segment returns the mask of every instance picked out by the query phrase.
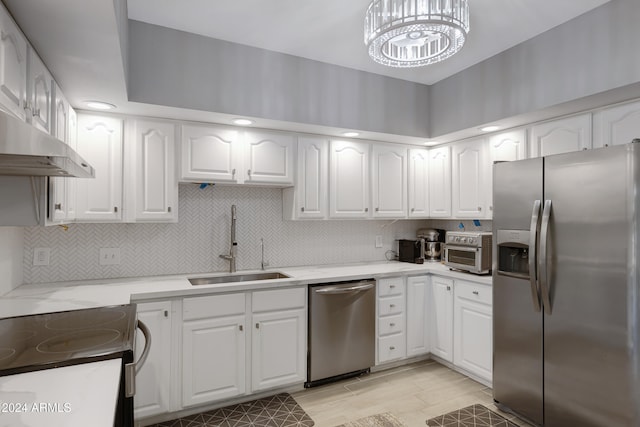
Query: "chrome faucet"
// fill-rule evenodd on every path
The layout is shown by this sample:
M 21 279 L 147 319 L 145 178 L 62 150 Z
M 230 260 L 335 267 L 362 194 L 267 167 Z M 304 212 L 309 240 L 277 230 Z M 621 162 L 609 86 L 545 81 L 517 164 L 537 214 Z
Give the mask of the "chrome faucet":
M 229 255 L 219 255 L 219 257 L 229 261 L 230 263 L 230 272 L 232 273 L 236 272 L 236 259 L 237 253 L 236 230 L 236 218 L 237 220 L 236 211 L 236 205 L 231 205 L 231 227 L 230 246 L 230 250 Z

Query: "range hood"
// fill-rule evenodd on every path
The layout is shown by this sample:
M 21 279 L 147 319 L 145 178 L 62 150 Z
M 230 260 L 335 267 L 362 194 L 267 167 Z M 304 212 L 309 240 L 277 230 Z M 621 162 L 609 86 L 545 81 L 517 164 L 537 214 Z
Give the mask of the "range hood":
M 0 175 L 21 176 L 52 176 L 90 178 L 95 177 L 94 169 L 70 147 L 63 142 L 4 112 L 0 111 Z

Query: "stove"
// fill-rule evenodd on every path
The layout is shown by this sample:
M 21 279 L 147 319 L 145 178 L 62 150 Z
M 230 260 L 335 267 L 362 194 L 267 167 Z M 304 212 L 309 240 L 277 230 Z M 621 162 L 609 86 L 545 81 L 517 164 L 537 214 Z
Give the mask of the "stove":
M 136 327 L 141 327 L 146 338 L 145 349 L 138 365 L 143 363 L 150 343 L 147 329 L 136 320 L 136 304 L 123 305 L 32 315 L 0 319 L 0 377 L 42 370 L 114 359 L 121 359 L 122 366 L 115 426 L 133 426 L 133 401 L 135 372 L 140 367 L 133 363 L 135 343 Z

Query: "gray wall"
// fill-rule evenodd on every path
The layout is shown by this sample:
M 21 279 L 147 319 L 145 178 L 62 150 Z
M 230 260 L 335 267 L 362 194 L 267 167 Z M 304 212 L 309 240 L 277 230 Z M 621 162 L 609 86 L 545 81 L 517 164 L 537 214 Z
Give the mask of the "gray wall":
M 431 137 L 437 137 L 455 131 L 510 117 L 543 109 L 602 92 L 640 82 L 640 56 L 638 52 L 638 19 L 640 15 L 640 2 L 636 0 L 614 0 L 604 5 L 431 86 L 430 110 L 431 118 Z M 627 94 L 627 100 L 640 95 L 632 91 Z M 608 98 L 607 103 L 616 101 Z
M 318 125 L 359 129 L 377 132 L 422 137 L 428 137 L 428 110 L 429 90 L 428 86 L 270 51 L 187 33 L 136 21 L 129 21 L 129 100 L 139 102 Z

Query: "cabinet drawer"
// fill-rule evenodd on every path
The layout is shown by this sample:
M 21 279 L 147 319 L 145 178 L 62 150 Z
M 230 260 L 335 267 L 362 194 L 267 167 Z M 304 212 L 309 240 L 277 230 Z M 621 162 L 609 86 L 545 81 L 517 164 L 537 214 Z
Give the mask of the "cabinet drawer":
M 492 287 L 490 286 L 460 281 L 456 281 L 455 284 L 454 291 L 457 298 L 462 298 L 492 306 Z
M 379 363 L 383 363 L 395 359 L 406 357 L 406 337 L 404 333 L 378 338 L 378 357 Z
M 399 296 L 397 297 L 379 298 L 378 303 L 378 312 L 379 316 L 384 316 L 394 314 L 403 313 L 405 308 L 405 301 L 404 296 Z
M 185 298 L 183 302 L 183 320 L 189 320 L 225 316 L 245 313 L 245 293 L 236 293 L 234 294 L 216 295 L 199 297 Z
M 302 286 L 297 288 L 282 289 L 274 290 L 260 291 L 252 293 L 252 313 L 260 312 L 287 309 L 304 308 L 306 302 L 305 293 L 306 289 Z
M 404 285 L 402 276 L 397 278 L 380 279 L 377 284 L 378 288 L 378 296 L 383 297 L 387 296 L 400 295 L 404 293 Z
M 395 333 L 404 332 L 405 328 L 404 315 L 396 315 L 394 316 L 385 317 L 379 319 L 378 324 L 378 333 L 380 336 L 387 335 Z

